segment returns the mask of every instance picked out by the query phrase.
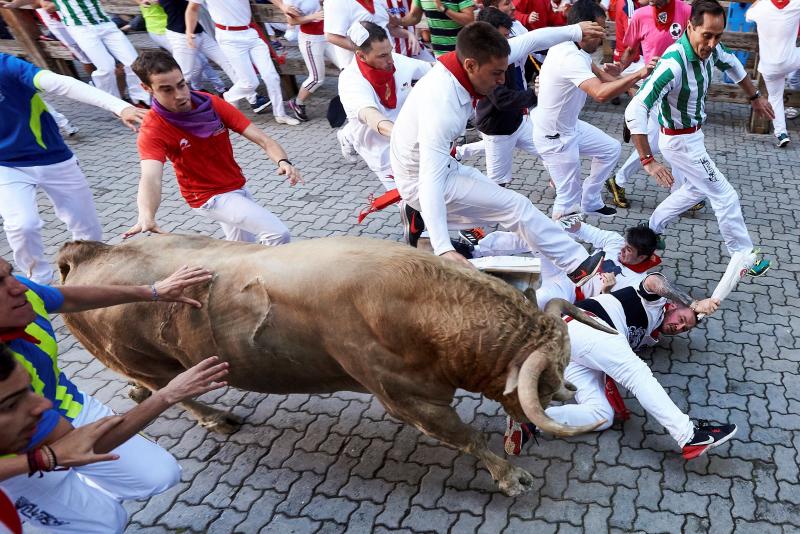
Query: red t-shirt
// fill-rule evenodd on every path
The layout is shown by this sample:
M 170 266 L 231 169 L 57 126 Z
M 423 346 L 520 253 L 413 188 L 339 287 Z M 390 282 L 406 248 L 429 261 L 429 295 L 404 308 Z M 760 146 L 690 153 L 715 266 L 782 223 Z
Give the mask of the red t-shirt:
M 616 38 L 616 45 L 613 54 L 613 60 L 618 63 L 627 48 L 625 41 L 626 32 L 629 26 L 630 19 L 633 15 L 631 7 L 635 10 L 638 6 L 638 0 L 634 0 L 630 2 L 627 0 L 618 0 L 615 6 Z M 640 58 L 639 48 L 635 48 L 635 55 L 631 56 L 631 62 L 635 64 Z
M 181 194 L 191 207 L 196 208 L 201 206 L 214 196 L 242 188 L 245 184 L 245 178 L 241 169 L 235 161 L 228 130 L 241 134 L 252 122 L 233 106 L 217 96 L 211 95 L 213 107 L 225 126 L 207 138 L 201 138 L 187 133 L 171 124 L 153 110 L 148 111 L 140 128 L 137 143 L 141 160 L 156 160 L 163 163 L 168 159 L 172 162 Z
M 550 0 L 513 0 L 516 10 L 515 16 L 527 29 L 532 30 L 554 26 L 561 26 L 566 25 L 566 14 L 563 12 L 556 12 L 554 11 Z M 531 12 L 536 12 L 539 16 L 538 20 L 532 23 L 528 24 L 528 17 Z

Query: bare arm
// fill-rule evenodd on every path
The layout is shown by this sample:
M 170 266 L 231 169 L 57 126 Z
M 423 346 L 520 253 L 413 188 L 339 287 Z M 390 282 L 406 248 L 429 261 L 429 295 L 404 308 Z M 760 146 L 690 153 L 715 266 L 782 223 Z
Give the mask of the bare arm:
M 620 59 L 620 70 L 624 71 L 632 63 L 632 59 L 635 55 L 634 49 L 628 46 L 623 53 Z
M 156 223 L 155 218 L 161 200 L 163 169 L 164 164 L 157 160 L 141 160 L 141 177 L 137 196 L 138 216 L 138 221 L 133 227 L 123 234 L 123 238 L 125 239 L 141 232 L 164 233 Z
M 669 282 L 663 275 L 657 273 L 648 275 L 643 282 L 644 289 L 649 293 L 658 295 L 674 302 L 682 304 L 688 307 L 695 301 L 689 294 Z
M 444 13 L 447 17 L 461 25 L 466 26 L 471 23 L 475 21 L 474 6 L 466 8 L 462 11 L 454 11 L 448 8 Z
M 22 8 L 38 4 L 38 0 L 0 0 L 0 5 L 4 8 Z
M 365 124 L 371 129 L 383 136 L 389 138 L 393 130 L 393 122 L 380 113 L 379 109 L 372 107 L 366 107 L 358 111 L 358 119 Z
M 752 107 L 754 111 L 763 117 L 772 120 L 776 117 L 773 109 L 767 98 L 762 95 L 750 101 Z M 751 99 L 757 94 L 757 90 L 749 76 L 745 76 L 738 84 Z
M 321 10 L 307 15 L 295 16 L 287 13 L 287 19 L 290 24 L 299 26 L 300 25 L 313 22 L 318 22 L 324 20 L 324 12 Z
M 653 69 L 648 66 L 636 72 L 620 78 L 615 78 L 604 72 L 592 64 L 592 69 L 596 76 L 580 84 L 580 88 L 584 91 L 596 101 L 602 103 L 607 102 L 623 93 L 637 82 L 646 78 Z
M 348 37 L 336 34 L 326 32 L 325 35 L 327 41 L 332 44 L 341 48 L 351 51 L 355 51 L 355 46 L 352 42 Z
M 199 19 L 200 5 L 189 1 L 185 13 L 186 39 L 189 47 L 194 48 L 194 33 Z
M 392 18 L 392 25 L 404 26 L 414 26 L 420 22 L 423 14 L 423 11 L 421 7 L 415 3 L 412 3 L 411 7 L 408 12 L 404 17 L 400 18 Z
M 260 129 L 251 123 L 242 133 L 244 137 L 261 147 L 270 159 L 278 165 L 278 174 L 285 174 L 289 180 L 291 185 L 295 185 L 299 182 L 304 183 L 298 170 L 290 163 L 286 153 L 281 145 L 279 144 Z

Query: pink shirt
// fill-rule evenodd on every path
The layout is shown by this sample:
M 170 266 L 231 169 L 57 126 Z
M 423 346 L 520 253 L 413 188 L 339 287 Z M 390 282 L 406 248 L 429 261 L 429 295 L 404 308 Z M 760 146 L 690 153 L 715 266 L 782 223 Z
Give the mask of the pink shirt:
M 674 16 L 670 28 L 666 31 L 659 30 L 655 24 L 654 15 L 655 8 L 651 6 L 642 7 L 636 10 L 631 18 L 624 40 L 625 46 L 637 50 L 641 44 L 644 61 L 649 62 L 651 58 L 662 55 L 667 48 L 679 39 L 685 30 L 691 13 L 691 6 L 681 0 L 673 0 L 675 4 Z

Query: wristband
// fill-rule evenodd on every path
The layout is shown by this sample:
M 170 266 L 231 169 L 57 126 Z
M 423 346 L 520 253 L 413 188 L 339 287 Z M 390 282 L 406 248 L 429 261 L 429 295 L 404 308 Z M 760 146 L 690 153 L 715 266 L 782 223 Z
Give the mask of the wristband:
M 159 295 L 156 288 L 155 284 L 150 285 L 151 293 L 151 300 L 154 301 L 158 301 L 159 299 Z
M 289 160 L 285 158 L 281 158 L 277 163 L 278 166 L 280 166 L 281 162 L 286 162 L 288 165 L 293 166 L 292 162 Z
M 643 167 L 655 161 L 655 157 L 651 154 L 647 154 L 647 155 L 640 157 L 640 161 Z

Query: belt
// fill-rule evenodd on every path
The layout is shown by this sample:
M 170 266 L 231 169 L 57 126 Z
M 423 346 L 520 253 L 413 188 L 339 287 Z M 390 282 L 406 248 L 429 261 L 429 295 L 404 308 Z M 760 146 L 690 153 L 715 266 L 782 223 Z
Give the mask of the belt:
M 216 24 L 214 24 L 216 28 L 228 31 L 244 31 L 252 28 L 250 27 L 252 26 L 227 26 L 215 23 Z
M 662 133 L 673 136 L 677 135 L 681 135 L 690 134 L 695 132 L 701 129 L 701 125 L 699 125 L 688 128 L 682 129 L 674 129 L 666 128 L 662 126 L 660 129 Z

